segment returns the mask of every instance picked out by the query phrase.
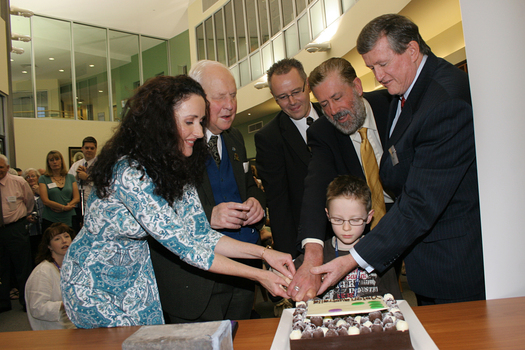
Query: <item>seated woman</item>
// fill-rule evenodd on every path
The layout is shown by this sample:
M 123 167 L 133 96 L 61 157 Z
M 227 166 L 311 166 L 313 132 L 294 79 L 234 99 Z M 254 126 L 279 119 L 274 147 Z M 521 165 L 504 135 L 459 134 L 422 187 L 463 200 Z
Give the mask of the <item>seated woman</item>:
M 28 226 L 30 237 L 31 253 L 34 261 L 36 257 L 37 252 L 42 236 L 42 231 L 41 227 L 43 210 L 43 204 L 39 194 L 40 191 L 38 182 L 40 175 L 36 169 L 32 168 L 28 168 L 23 171 L 22 177 L 27 181 L 33 192 L 35 200 L 35 206 L 33 210 L 34 215 L 32 215 L 31 220 Z
M 25 297 L 27 308 L 27 314 L 32 330 L 42 330 L 72 328 L 76 328 L 71 322 L 65 313 L 60 286 L 60 269 L 66 252 L 70 245 L 72 240 L 73 230 L 63 223 L 54 223 L 44 233 L 39 249 L 36 260 L 37 265 L 26 282 L 25 291 Z
M 198 197 L 195 185 L 203 176 L 208 149 L 203 137 L 203 128 L 207 122 L 208 109 L 205 94 L 200 84 L 186 76 L 160 76 L 147 81 L 126 104 L 124 117 L 116 132 L 103 148 L 91 172 L 94 187 L 87 204 L 89 208 L 83 227 L 69 249 L 62 270 L 62 289 L 66 311 L 73 323 L 80 328 L 162 324 L 164 321 L 146 237 L 150 235 L 188 264 L 216 273 L 235 275 L 258 281 L 273 294 L 285 296 L 286 281 L 272 272 L 251 267 L 231 260 L 225 257 L 263 259 L 289 278 L 296 272 L 290 255 L 232 239 L 211 229 Z
M 62 154 L 55 150 L 49 152 L 46 158 L 46 172 L 38 179 L 41 199 L 44 205 L 42 225 L 42 230 L 44 231 L 53 223 L 58 222 L 65 223 L 72 228 L 72 218 L 75 214 L 75 206 L 80 201 L 80 197 L 75 177 L 68 173 Z

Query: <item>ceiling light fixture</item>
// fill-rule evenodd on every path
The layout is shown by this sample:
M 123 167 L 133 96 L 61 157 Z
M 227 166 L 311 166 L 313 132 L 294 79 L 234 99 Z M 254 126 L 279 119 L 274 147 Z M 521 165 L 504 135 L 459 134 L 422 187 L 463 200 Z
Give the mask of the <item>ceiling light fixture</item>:
M 96 66 L 94 64 L 90 64 L 89 66 L 90 68 L 94 68 Z
M 64 69 L 59 69 L 59 72 L 64 72 Z
M 331 49 L 331 45 L 329 41 L 328 42 L 318 43 L 311 43 L 307 45 L 306 46 L 305 48 L 307 52 L 311 53 L 322 52 L 327 51 Z
M 11 34 L 11 39 L 14 40 L 26 42 L 30 42 L 31 41 L 31 37 L 27 35 L 20 34 L 13 32 Z
M 10 14 L 15 15 L 27 17 L 30 17 L 34 15 L 34 12 L 30 10 L 17 7 L 18 6 L 10 6 Z
M 54 61 L 56 59 L 52 57 L 49 57 L 49 58 L 50 61 Z
M 26 51 L 22 48 L 14 47 L 13 46 L 11 52 L 17 54 L 22 54 Z
M 254 86 L 255 88 L 261 90 L 259 89 L 267 88 L 269 86 L 268 83 L 263 81 L 264 82 L 259 82 L 254 84 Z

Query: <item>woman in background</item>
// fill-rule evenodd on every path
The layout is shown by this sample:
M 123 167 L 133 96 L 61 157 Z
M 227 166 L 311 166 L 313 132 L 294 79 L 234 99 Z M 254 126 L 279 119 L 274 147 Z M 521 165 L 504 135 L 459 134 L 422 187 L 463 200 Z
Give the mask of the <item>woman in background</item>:
M 53 223 L 60 222 L 72 227 L 72 218 L 75 214 L 75 206 L 80 201 L 80 197 L 76 180 L 74 176 L 68 173 L 62 154 L 55 150 L 49 152 L 46 158 L 46 171 L 39 179 L 39 188 L 42 201 L 44 205 L 42 225 L 43 232 Z
M 210 272 L 234 275 L 258 281 L 273 294 L 285 296 L 286 281 L 272 272 L 251 267 L 226 258 L 264 258 L 269 264 L 289 278 L 296 272 L 290 255 L 232 239 L 211 229 L 198 197 L 195 185 L 203 176 L 208 149 L 202 138 L 208 112 L 206 96 L 199 83 L 183 75 L 175 77 L 161 76 L 147 81 L 126 104 L 124 117 L 114 136 L 106 143 L 90 173 L 95 188 L 87 203 L 89 208 L 83 227 L 69 249 L 62 270 L 62 289 L 66 311 L 74 324 L 81 328 L 107 327 L 160 324 L 164 323 L 159 296 L 146 237 L 151 236 L 187 263 Z
M 41 228 L 43 209 L 43 204 L 39 194 L 40 191 L 38 182 L 40 175 L 36 169 L 32 168 L 26 168 L 23 173 L 22 176 L 28 183 L 34 195 L 35 203 L 32 216 L 32 222 L 29 223 L 27 227 L 30 235 L 30 243 L 31 247 L 32 261 L 35 261 L 37 252 L 42 236 L 42 228 Z
M 39 248 L 36 260 L 37 265 L 26 282 L 25 293 L 25 297 L 27 308 L 27 314 L 32 330 L 38 330 L 76 328 L 71 322 L 65 313 L 60 286 L 60 271 L 65 254 L 71 243 L 73 236 L 73 230 L 65 224 L 61 223 L 54 223 L 45 231 Z

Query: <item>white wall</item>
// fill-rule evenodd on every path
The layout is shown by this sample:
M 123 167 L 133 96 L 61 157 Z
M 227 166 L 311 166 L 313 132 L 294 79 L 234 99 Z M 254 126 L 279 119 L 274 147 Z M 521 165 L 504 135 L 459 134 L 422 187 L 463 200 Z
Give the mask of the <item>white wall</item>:
M 522 60 L 525 55 L 524 35 L 525 31 L 525 0 L 460 0 L 469 73 L 473 102 L 480 192 L 487 299 L 525 296 L 525 280 L 524 276 L 525 260 L 525 168 L 525 138 L 522 133 L 525 128 L 524 107 L 521 96 L 525 74 L 525 65 Z
M 99 153 L 104 144 L 113 134 L 113 128 L 119 124 L 115 122 L 83 121 L 50 119 L 46 118 L 41 119 L 29 118 L 14 118 L 16 161 L 16 166 L 23 170 L 29 167 L 37 168 L 45 168 L 46 154 L 52 150 L 57 150 L 61 152 L 66 162 L 69 162 L 69 147 L 81 147 L 83 139 L 87 136 L 93 136 L 97 140 Z M 11 164 L 14 164 L 11 159 Z

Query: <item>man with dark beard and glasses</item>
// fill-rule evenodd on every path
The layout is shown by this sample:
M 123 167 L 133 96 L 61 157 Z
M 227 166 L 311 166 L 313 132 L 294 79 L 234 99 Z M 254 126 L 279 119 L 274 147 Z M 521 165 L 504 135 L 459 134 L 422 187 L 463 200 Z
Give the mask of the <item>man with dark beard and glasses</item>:
M 324 210 L 327 186 L 338 175 L 350 174 L 366 180 L 372 189 L 368 173 L 366 177 L 361 155 L 362 137 L 360 133 L 364 132 L 372 149 L 369 154 L 378 164 L 383 152 L 382 145 L 387 137 L 386 133 L 388 110 L 391 97 L 386 90 L 382 90 L 363 94 L 361 82 L 351 64 L 343 58 L 330 58 L 314 69 L 309 76 L 308 81 L 313 93 L 323 108 L 324 115 L 308 129 L 308 145 L 313 153 L 309 164 L 302 204 L 298 242 L 299 248 L 305 250 L 305 258 L 288 289 L 288 294 L 295 300 L 305 300 L 315 297 L 321 284 L 320 275 L 310 275 L 310 267 L 322 265 L 323 259 L 323 242 L 331 232 L 329 223 Z M 373 207 L 376 213 L 385 213 L 385 202 L 391 204 L 392 200 L 381 188 L 377 194 L 379 200 L 373 200 Z M 378 223 L 380 216 L 374 215 L 371 227 Z M 377 167 L 374 178 L 379 179 Z M 375 204 L 382 208 L 376 208 Z

